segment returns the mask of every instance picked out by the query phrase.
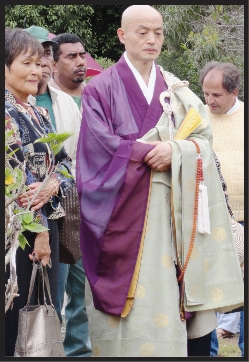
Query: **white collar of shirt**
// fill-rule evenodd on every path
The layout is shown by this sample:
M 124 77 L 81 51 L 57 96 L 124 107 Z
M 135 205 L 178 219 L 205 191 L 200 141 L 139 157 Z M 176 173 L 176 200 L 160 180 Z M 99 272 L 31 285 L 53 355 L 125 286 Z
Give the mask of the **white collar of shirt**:
M 149 104 L 150 104 L 153 96 L 156 79 L 156 69 L 154 61 L 152 67 L 150 74 L 149 80 L 148 87 L 147 86 L 141 75 L 138 71 L 133 65 L 128 58 L 126 52 L 124 52 L 124 57 L 127 63 L 127 64 L 133 73 L 145 97 L 148 103 Z
M 229 114 L 235 111 L 239 108 L 240 104 L 240 102 L 236 96 L 236 101 L 232 108 L 227 112 L 225 113 L 228 114 Z

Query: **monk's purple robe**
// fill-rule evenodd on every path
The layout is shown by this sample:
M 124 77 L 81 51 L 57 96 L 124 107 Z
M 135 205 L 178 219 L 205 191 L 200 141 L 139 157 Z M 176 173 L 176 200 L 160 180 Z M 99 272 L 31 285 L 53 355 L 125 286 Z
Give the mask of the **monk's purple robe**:
M 168 89 L 158 66 L 156 66 L 156 82 L 153 97 L 149 106 L 132 72 L 122 55 L 119 62 L 91 80 L 85 88 L 82 99 L 83 113 L 81 128 L 78 143 L 76 163 L 76 180 L 80 201 L 81 219 L 80 240 L 85 270 L 92 291 L 95 308 L 99 310 L 113 315 L 120 316 L 126 300 L 136 262 L 142 234 L 147 204 L 151 169 L 143 161 L 145 156 L 154 146 L 144 144 L 136 141 L 156 125 L 163 112 L 159 99 L 160 93 Z

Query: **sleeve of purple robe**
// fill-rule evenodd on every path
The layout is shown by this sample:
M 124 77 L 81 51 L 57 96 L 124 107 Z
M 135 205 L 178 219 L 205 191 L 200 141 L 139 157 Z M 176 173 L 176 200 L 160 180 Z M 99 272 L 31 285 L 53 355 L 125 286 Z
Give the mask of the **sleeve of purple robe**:
M 153 146 L 136 142 L 140 131 L 130 109 L 122 81 L 115 70 L 111 68 L 109 72 L 92 79 L 85 89 L 82 97 L 83 113 L 81 128 L 78 142 L 76 166 L 76 181 L 79 195 L 81 214 L 81 246 L 85 271 L 92 289 L 95 306 L 98 310 L 107 311 L 115 315 L 120 315 L 125 302 L 136 261 L 140 243 L 147 203 L 150 175 L 150 168 L 142 162 L 146 154 L 151 150 Z M 108 294 L 108 298 L 104 297 Z

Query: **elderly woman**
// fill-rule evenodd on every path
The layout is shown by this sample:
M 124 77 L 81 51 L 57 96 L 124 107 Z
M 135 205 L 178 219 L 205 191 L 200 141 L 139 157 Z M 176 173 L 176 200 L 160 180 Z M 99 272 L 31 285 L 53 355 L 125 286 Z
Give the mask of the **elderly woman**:
M 42 262 L 44 266 L 49 264 L 51 255 L 52 267 L 48 271 L 52 298 L 55 302 L 56 295 L 58 274 L 59 247 L 58 232 L 58 219 L 64 216 L 65 212 L 60 205 L 60 198 L 65 196 L 75 183 L 73 178 L 67 177 L 60 173 L 60 168 L 70 172 L 71 161 L 64 148 L 54 157 L 49 144 L 39 142 L 34 144 L 35 140 L 54 131 L 47 110 L 32 106 L 28 102 L 28 96 L 36 94 L 39 81 L 42 77 L 41 60 L 44 51 L 42 45 L 33 36 L 21 29 L 5 29 L 5 120 L 8 120 L 6 127 L 14 131 L 9 145 L 13 149 L 17 150 L 16 154 L 18 159 L 26 164 L 26 168 L 28 191 L 21 195 L 18 200 L 19 206 L 26 207 L 40 187 L 48 171 L 56 167 L 46 187 L 41 190 L 31 205 L 35 217 L 42 225 L 47 227 L 48 231 L 37 233 L 25 231 L 24 235 L 28 242 L 24 250 L 18 247 L 16 255 L 16 271 L 18 279 L 18 288 L 19 297 L 15 297 L 13 308 L 7 311 L 5 323 L 5 356 L 13 356 L 17 334 L 19 309 L 26 305 L 32 269 L 32 261 L 34 257 Z M 34 295 L 31 304 L 37 303 Z M 6 281 L 9 275 L 9 268 L 6 272 Z

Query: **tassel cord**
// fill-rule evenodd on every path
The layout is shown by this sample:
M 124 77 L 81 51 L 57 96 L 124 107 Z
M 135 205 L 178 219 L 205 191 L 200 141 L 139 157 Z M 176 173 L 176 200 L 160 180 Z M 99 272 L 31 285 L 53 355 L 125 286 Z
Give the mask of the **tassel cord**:
M 203 230 L 203 225 L 206 220 L 206 228 L 204 227 L 203 233 L 210 233 L 210 226 L 208 208 L 207 191 L 205 195 L 205 191 L 207 190 L 204 184 L 204 179 L 202 161 L 201 155 L 200 148 L 198 144 L 195 140 L 188 140 L 195 144 L 197 151 L 197 162 L 196 181 L 195 194 L 194 215 L 193 226 L 192 231 L 190 245 L 186 259 L 183 267 L 180 266 L 180 274 L 177 280 L 180 282 L 183 278 L 190 258 L 193 250 L 196 233 L 198 216 L 199 210 L 201 206 L 204 215 L 200 225 Z M 203 198 L 201 200 L 200 195 L 202 193 Z M 199 229 L 198 227 L 198 232 L 200 232 Z

